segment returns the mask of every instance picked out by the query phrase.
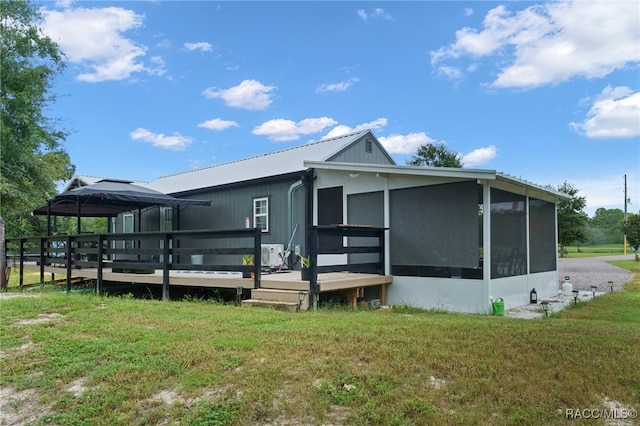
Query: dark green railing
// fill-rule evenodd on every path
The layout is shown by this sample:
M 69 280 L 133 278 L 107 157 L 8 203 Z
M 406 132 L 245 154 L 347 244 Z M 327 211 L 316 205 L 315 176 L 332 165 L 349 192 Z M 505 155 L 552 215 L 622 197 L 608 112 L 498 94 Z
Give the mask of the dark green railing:
M 65 268 L 67 290 L 71 288 L 71 280 L 74 270 L 84 268 L 97 268 L 97 291 L 101 294 L 103 286 L 103 271 L 105 266 L 122 271 L 154 271 L 161 268 L 163 275 L 162 300 L 169 299 L 169 270 L 225 271 L 238 271 L 249 274 L 253 271 L 253 288 L 260 288 L 261 256 L 261 242 L 262 232 L 258 228 L 235 230 L 202 230 L 106 234 L 88 234 L 35 237 L 10 238 L 5 240 L 5 247 L 8 258 L 19 265 L 19 286 L 23 287 L 25 262 L 37 262 L 40 268 L 40 280 L 44 282 L 45 266 L 56 266 Z M 254 265 L 239 265 L 239 260 L 246 254 L 253 255 Z M 197 256 L 197 262 L 193 262 L 192 256 Z

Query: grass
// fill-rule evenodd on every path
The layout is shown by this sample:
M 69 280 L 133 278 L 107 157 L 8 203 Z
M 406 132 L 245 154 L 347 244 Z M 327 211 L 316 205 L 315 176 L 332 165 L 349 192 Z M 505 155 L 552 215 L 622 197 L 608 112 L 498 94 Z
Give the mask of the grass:
M 530 425 L 566 424 L 565 409 L 604 408 L 605 399 L 617 401 L 626 408 L 640 409 L 640 281 L 637 262 L 629 261 L 637 276 L 625 291 L 605 295 L 545 319 L 533 320 L 400 309 L 370 311 L 324 310 L 295 314 L 259 308 L 241 308 L 204 301 L 166 302 L 55 292 L 33 297 L 17 297 L 0 301 L 0 390 L 11 390 L 11 396 L 0 409 L 33 424 L 231 425 L 260 424 L 342 424 L 367 425 L 462 424 Z M 575 424 L 593 424 L 593 419 L 573 420 Z
M 622 244 L 603 244 L 601 245 L 592 245 L 570 246 L 566 246 L 565 249 L 566 253 L 563 257 L 579 258 L 599 256 L 611 256 L 624 254 L 624 249 Z M 627 246 L 627 254 L 632 254 L 634 253 L 633 249 Z

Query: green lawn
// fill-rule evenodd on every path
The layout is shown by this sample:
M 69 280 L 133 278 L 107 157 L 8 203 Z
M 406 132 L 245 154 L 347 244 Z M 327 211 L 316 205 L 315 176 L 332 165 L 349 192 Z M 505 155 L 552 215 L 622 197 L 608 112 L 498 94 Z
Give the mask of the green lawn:
M 623 291 L 608 294 L 545 319 L 525 320 L 502 317 L 426 312 L 403 308 L 377 311 L 323 310 L 295 314 L 260 308 L 242 308 L 209 302 L 166 302 L 54 292 L 35 296 L 0 300 L 0 389 L 5 396 L 0 412 L 34 424 L 231 425 L 262 424 L 409 425 L 422 424 L 533 425 L 566 424 L 566 409 L 604 409 L 611 400 L 630 410 L 640 408 L 640 283 L 636 268 L 636 280 Z M 571 420 L 571 424 L 596 424 L 593 419 Z
M 566 252 L 565 257 L 590 257 L 597 256 L 620 255 L 624 254 L 624 249 L 622 244 L 604 244 L 602 245 L 596 245 L 590 246 L 586 245 L 576 246 L 566 246 L 565 249 Z M 627 253 L 631 254 L 634 251 L 627 246 Z

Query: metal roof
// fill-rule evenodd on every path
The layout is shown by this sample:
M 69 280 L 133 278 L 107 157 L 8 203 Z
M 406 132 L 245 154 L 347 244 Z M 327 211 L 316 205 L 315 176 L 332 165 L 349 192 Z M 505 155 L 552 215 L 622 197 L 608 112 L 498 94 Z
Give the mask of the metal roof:
M 145 186 L 167 194 L 175 194 L 240 182 L 244 182 L 267 177 L 289 174 L 306 170 L 305 161 L 327 161 L 367 134 L 372 134 L 370 130 L 364 130 L 332 138 L 313 142 L 283 150 L 268 153 L 244 159 L 162 177 L 145 185 Z
M 387 165 L 373 164 L 360 164 L 333 162 L 327 164 L 327 162 L 305 161 L 305 165 L 310 168 L 329 170 L 338 170 L 357 173 L 376 173 L 392 175 L 426 176 L 459 179 L 478 179 L 503 182 L 506 184 L 526 189 L 528 194 L 532 196 L 550 196 L 560 201 L 567 201 L 571 199 L 568 195 L 549 187 L 545 187 L 492 170 L 460 168 L 434 167 L 410 166 Z
M 120 179 L 104 177 L 100 177 L 85 175 L 74 175 L 70 180 L 62 192 L 65 192 L 79 187 L 96 184 L 101 181 L 109 181 L 116 182 L 131 183 L 142 186 L 146 186 L 146 182 L 139 181 L 135 181 Z

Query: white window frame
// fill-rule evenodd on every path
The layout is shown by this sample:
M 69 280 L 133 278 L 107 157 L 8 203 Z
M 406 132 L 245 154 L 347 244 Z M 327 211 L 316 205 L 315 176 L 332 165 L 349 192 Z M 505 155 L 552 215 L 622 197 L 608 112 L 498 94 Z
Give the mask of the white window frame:
M 261 197 L 259 198 L 253 198 L 253 221 L 254 227 L 257 227 L 258 222 L 258 218 L 264 218 L 265 226 L 261 228 L 263 233 L 269 233 L 269 197 Z M 265 213 L 259 213 L 258 211 L 262 203 L 264 203 Z

